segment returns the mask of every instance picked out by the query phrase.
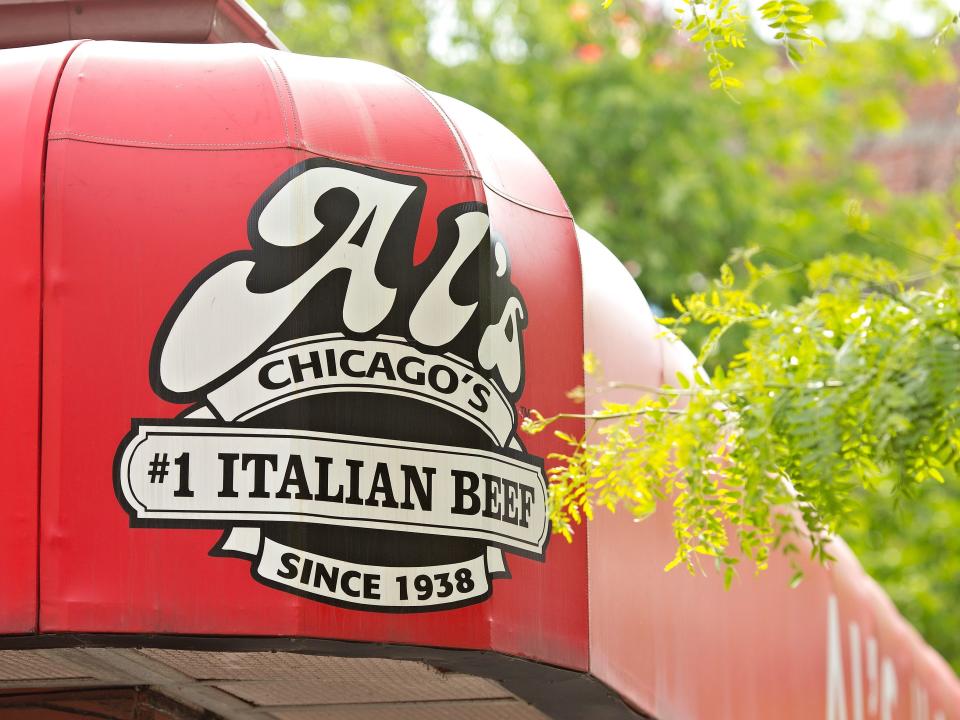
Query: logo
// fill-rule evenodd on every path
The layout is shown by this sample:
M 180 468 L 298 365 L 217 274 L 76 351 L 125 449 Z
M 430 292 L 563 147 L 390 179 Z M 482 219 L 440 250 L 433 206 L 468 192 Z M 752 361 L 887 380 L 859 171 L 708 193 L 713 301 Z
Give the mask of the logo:
M 479 602 L 491 594 L 493 577 L 509 577 L 504 551 L 543 560 L 549 532 L 543 459 L 527 454 L 517 434 L 516 405 L 524 385 L 523 331 L 527 322 L 527 307 L 511 279 L 507 247 L 491 229 L 485 205 L 475 202 L 452 205 L 437 216 L 435 245 L 424 261 L 414 264 L 414 249 L 427 189 L 422 179 L 315 158 L 292 167 L 269 186 L 250 211 L 247 229 L 251 249 L 225 255 L 199 272 L 174 303 L 156 335 L 149 367 L 152 388 L 162 399 L 190 406 L 175 419 L 134 419 L 115 456 L 115 490 L 134 527 L 223 528 L 223 536 L 209 554 L 247 559 L 253 579 L 271 587 L 339 606 L 394 612 L 439 610 Z

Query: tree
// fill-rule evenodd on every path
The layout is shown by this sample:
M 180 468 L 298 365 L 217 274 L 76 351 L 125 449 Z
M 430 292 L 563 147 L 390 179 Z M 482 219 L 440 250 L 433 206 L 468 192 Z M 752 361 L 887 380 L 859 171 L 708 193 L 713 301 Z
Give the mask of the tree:
M 960 246 L 952 244 L 921 273 L 905 273 L 889 261 L 840 253 L 786 270 L 753 263 L 750 251 L 736 255 L 746 274 L 741 281 L 727 264 L 712 289 L 674 300 L 680 315 L 660 321 L 682 335 L 692 322 L 711 328 L 698 358 L 703 368 L 735 327 L 746 329 L 730 359 L 714 365 L 711 375 L 678 376 L 672 384 L 645 392 L 633 405 L 616 404 L 585 418 L 592 424 L 584 438 L 564 437 L 573 450 L 552 472 L 552 518 L 565 535 L 596 507 L 625 507 L 640 518 L 652 513 L 663 499 L 673 501 L 677 554 L 667 568 L 683 563 L 693 572 L 700 556 L 714 558 L 729 584 L 742 555 L 764 570 L 772 547 L 796 554 L 793 536 L 804 536 L 819 559 L 829 560 L 828 543 L 856 507 L 858 490 L 889 488 L 899 500 L 913 497 L 924 481 L 955 481 L 960 462 L 960 290 Z M 795 303 L 769 303 L 759 299 L 763 283 L 782 274 L 802 271 L 811 292 Z M 558 419 L 535 416 L 526 421 L 527 432 L 538 433 Z
M 956 414 L 951 333 L 956 333 L 956 191 L 895 196 L 882 185 L 874 169 L 856 159 L 859 139 L 903 127 L 903 88 L 954 76 L 949 54 L 895 29 L 810 51 L 806 28 L 817 34 L 843 11 L 836 2 L 808 2 L 810 13 L 786 13 L 802 26 L 761 42 L 744 19 L 722 25 L 733 3 L 688 2 L 721 27 L 719 40 L 687 11 L 677 33 L 671 8 L 634 0 L 617 0 L 605 11 L 599 1 L 519 0 L 383 3 L 370 0 L 257 0 L 253 3 L 294 51 L 364 58 L 390 65 L 430 88 L 467 101 L 502 121 L 528 143 L 550 169 L 577 217 L 630 267 L 650 300 L 693 345 L 707 344 L 701 356 L 713 385 L 678 386 L 639 399 L 622 424 L 645 422 L 662 449 L 674 441 L 688 453 L 703 447 L 685 488 L 643 466 L 642 448 L 620 447 L 622 462 L 637 462 L 631 481 L 650 489 L 654 500 L 679 490 L 678 520 L 690 537 L 678 538 L 678 564 L 715 554 L 724 573 L 740 559 L 717 528 L 719 517 L 730 519 L 751 560 L 762 565 L 779 537 L 781 550 L 792 552 L 777 502 L 801 502 L 801 527 L 822 551 L 825 534 L 840 529 L 916 626 L 960 668 L 960 620 L 945 609 L 960 589 L 960 575 L 940 558 L 951 541 L 935 529 L 960 516 L 956 487 Z M 595 450 L 576 437 L 565 475 L 555 476 L 555 518 L 574 527 L 568 490 L 593 478 L 574 469 Z M 811 420 L 843 430 L 822 447 L 809 436 Z M 749 445 L 737 439 L 770 428 L 777 442 Z M 691 403 L 685 416 L 659 411 L 681 398 Z M 736 66 L 722 69 L 726 82 L 717 86 L 717 52 Z M 715 284 L 708 279 L 736 247 L 733 261 Z M 790 46 L 807 56 L 800 72 L 789 63 Z M 760 349 L 778 348 L 777 363 L 759 363 Z M 756 26 L 779 22 L 769 3 Z M 849 363 L 861 361 L 874 370 L 860 378 Z M 872 315 L 867 329 L 857 326 L 861 306 Z M 858 418 L 871 430 L 865 439 L 853 434 Z M 722 38 L 733 26 L 746 47 Z M 590 438 L 598 447 L 616 434 Z M 606 504 L 595 487 L 590 501 Z M 643 515 L 654 505 L 631 507 Z

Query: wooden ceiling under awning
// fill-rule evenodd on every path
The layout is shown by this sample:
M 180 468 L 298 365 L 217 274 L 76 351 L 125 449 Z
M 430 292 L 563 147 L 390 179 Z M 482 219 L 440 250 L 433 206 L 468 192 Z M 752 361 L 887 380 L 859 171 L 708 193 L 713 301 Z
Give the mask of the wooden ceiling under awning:
M 181 43 L 251 42 L 268 47 L 284 49 L 283 44 L 268 28 L 262 18 L 243 0 L 85 0 L 0 0 L 0 48 L 29 46 L 74 39 L 102 39 Z
M 140 687 L 127 687 L 87 689 L 46 687 L 9 690 L 0 689 L 0 720 L 78 720 L 82 718 L 98 718 L 114 720 L 209 720 L 211 714 L 175 702 L 159 693 Z
M 534 720 L 548 720 L 545 715 L 491 679 L 467 673 L 454 672 L 414 660 L 371 657 L 320 656 L 286 652 L 197 651 L 151 648 L 108 648 L 74 647 L 25 650 L 0 650 L 0 720 L 258 720 Z M 623 709 L 618 714 L 590 714 L 591 718 L 617 718 L 634 717 Z

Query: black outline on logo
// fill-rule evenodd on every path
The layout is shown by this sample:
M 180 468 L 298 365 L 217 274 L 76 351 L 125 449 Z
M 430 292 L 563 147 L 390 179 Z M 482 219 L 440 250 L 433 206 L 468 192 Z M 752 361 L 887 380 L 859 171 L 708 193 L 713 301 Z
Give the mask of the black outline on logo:
M 277 583 L 257 573 L 255 568 L 261 559 L 266 537 L 261 533 L 259 549 L 253 558 L 249 554 L 222 549 L 229 533 L 224 533 L 207 555 L 211 557 L 221 557 L 246 560 L 249 564 L 251 578 L 258 583 L 274 589 L 324 604 L 346 609 L 395 614 L 413 614 L 429 612 L 438 612 L 457 609 L 484 602 L 493 595 L 493 579 L 511 579 L 512 575 L 508 567 L 501 571 L 491 572 L 487 567 L 487 592 L 461 601 L 431 606 L 378 606 L 330 598 L 303 591 L 282 583 Z M 486 557 L 483 563 L 486 567 Z
M 193 518 L 185 520 L 165 519 L 144 519 L 136 517 L 136 509 L 128 504 L 122 488 L 122 469 L 120 465 L 124 452 L 131 442 L 138 437 L 141 425 L 212 427 L 222 430 L 234 427 L 246 431 L 258 429 L 249 425 L 225 423 L 214 420 L 186 420 L 175 418 L 151 419 L 136 418 L 131 421 L 131 430 L 123 438 L 114 459 L 114 490 L 120 502 L 130 519 L 130 527 L 180 529 L 218 529 L 229 530 L 234 527 L 262 527 L 263 521 L 250 522 L 241 520 L 216 520 L 204 521 Z M 547 547 L 552 536 L 550 522 L 547 517 L 547 528 L 542 552 L 535 552 L 484 538 L 472 538 L 508 553 L 544 562 Z M 496 448 L 484 451 L 538 467 L 545 480 L 545 501 L 549 490 L 549 483 L 546 479 L 544 458 L 509 448 Z M 376 440 L 387 442 L 398 442 L 385 438 L 370 438 L 370 445 L 379 446 Z M 415 530 L 405 528 L 396 532 L 416 533 Z M 425 533 L 440 538 L 447 536 L 439 533 Z M 270 428 L 281 431 L 285 428 Z
M 422 178 L 324 158 L 310 158 L 289 168 L 276 178 L 253 204 L 247 220 L 247 233 L 251 248 L 227 253 L 207 265 L 189 281 L 171 305 L 157 332 L 149 359 L 149 384 L 158 397 L 177 404 L 191 403 L 174 418 L 132 418 L 131 429 L 120 442 L 113 463 L 114 491 L 129 520 L 130 527 L 206 529 L 225 530 L 207 555 L 211 557 L 234 557 L 250 562 L 250 576 L 259 584 L 328 605 L 364 611 L 403 614 L 451 610 L 483 602 L 492 596 L 494 579 L 513 577 L 508 569 L 488 573 L 487 593 L 454 603 L 424 606 L 379 606 L 322 597 L 271 581 L 256 573 L 266 539 L 261 522 L 176 520 L 140 520 L 127 502 L 121 486 L 121 459 L 129 443 L 137 436 L 141 424 L 250 428 L 246 423 L 227 423 L 205 400 L 208 393 L 233 379 L 278 342 L 273 336 L 266 338 L 244 361 L 194 391 L 178 392 L 165 387 L 160 378 L 160 356 L 176 319 L 198 289 L 214 274 L 236 261 L 256 260 L 267 244 L 259 234 L 258 221 L 263 208 L 290 181 L 311 168 L 336 167 L 415 188 L 389 227 L 388 236 L 399 233 L 409 241 L 408 267 L 392 269 L 413 280 L 409 287 L 395 287 L 398 293 L 412 293 L 419 296 L 446 261 L 452 248 L 441 246 L 457 240 L 456 218 L 468 211 L 489 212 L 485 203 L 473 201 L 450 205 L 437 215 L 435 245 L 424 260 L 414 266 L 412 252 L 423 218 L 427 186 Z M 479 252 L 480 267 L 464 278 L 470 260 L 455 273 L 451 288 L 456 295 L 459 284 L 479 292 L 479 311 L 470 320 L 483 328 L 498 320 L 509 297 L 519 301 L 523 321 L 512 330 L 519 335 L 528 321 L 526 302 L 510 280 L 511 259 L 499 281 L 490 265 L 494 262 L 493 243 L 502 241 L 490 230 L 487 236 L 487 252 Z M 509 393 L 496 366 L 491 372 L 475 364 L 473 370 L 496 385 L 514 408 L 514 426 L 502 447 L 493 447 L 489 451 L 544 468 L 544 458 L 527 454 L 517 431 L 518 419 L 516 404 L 524 388 L 526 369 L 525 347 L 521 340 L 518 344 L 521 373 L 517 390 Z M 381 334 L 396 335 L 424 354 L 441 355 L 450 352 L 460 357 L 475 355 L 458 351 L 457 342 L 465 330 L 448 345 L 438 348 L 417 343 L 406 326 L 383 328 L 384 322 L 367 333 L 342 332 L 346 338 L 358 341 L 374 339 Z M 231 528 L 250 527 L 261 529 L 260 547 L 256 556 L 223 549 Z M 540 554 L 478 538 L 486 546 L 543 563 L 552 533 L 548 517 L 546 538 Z M 201 407 L 211 410 L 215 419 L 195 419 L 188 416 Z M 478 279 L 489 278 L 491 282 L 474 284 Z M 410 310 L 399 305 L 408 320 Z M 386 321 L 392 318 L 397 307 L 392 308 Z M 514 441 L 522 450 L 508 447 Z M 382 256 L 375 271 L 379 274 Z

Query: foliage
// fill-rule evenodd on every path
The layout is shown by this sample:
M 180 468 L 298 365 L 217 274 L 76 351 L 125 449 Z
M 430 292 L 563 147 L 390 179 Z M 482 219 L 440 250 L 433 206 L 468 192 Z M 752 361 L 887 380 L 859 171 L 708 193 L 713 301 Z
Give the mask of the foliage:
M 730 73 L 735 64 L 726 53 L 728 48 L 745 48 L 747 16 L 741 12 L 739 3 L 735 0 L 680 0 L 676 12 L 681 15 L 674 25 L 675 29 L 686 31 L 692 43 L 701 44 L 706 53 L 710 68 L 709 75 L 711 88 L 727 91 L 744 86 L 742 82 Z M 790 62 L 800 62 L 804 61 L 803 47 L 823 46 L 823 42 L 809 30 L 809 24 L 815 19 L 809 6 L 791 0 L 768 0 L 756 9 L 768 28 L 773 31 L 773 39 L 781 44 Z
M 806 537 L 816 558 L 827 560 L 829 539 L 857 507 L 856 489 L 889 486 L 897 497 L 911 497 L 923 482 L 955 480 L 960 462 L 960 270 L 955 246 L 949 258 L 931 258 L 923 274 L 908 275 L 886 260 L 849 254 L 830 255 L 803 268 L 811 294 L 792 304 L 775 305 L 758 299 L 763 283 L 784 271 L 768 265 L 755 265 L 749 252 L 737 254 L 745 275 L 740 281 L 728 264 L 712 288 L 676 302 L 680 315 L 663 321 L 681 335 L 692 322 L 711 328 L 700 355 L 701 364 L 735 327 L 747 328 L 741 350 L 728 362 L 717 366 L 708 382 L 704 375 L 677 378 L 676 386 L 653 389 L 632 405 L 610 405 L 587 418 L 590 431 L 583 439 L 563 436 L 573 449 L 552 472 L 551 512 L 560 530 L 566 534 L 598 505 L 612 510 L 620 505 L 642 518 L 666 500 L 672 501 L 677 552 L 668 568 L 681 563 L 694 572 L 701 557 L 713 558 L 729 583 L 742 556 L 765 569 L 771 549 L 781 547 L 788 556 L 798 551 L 794 536 Z M 526 424 L 528 432 L 539 432 L 554 421 L 537 417 Z
M 725 53 L 728 48 L 744 48 L 746 40 L 745 30 L 746 16 L 740 12 L 739 5 L 735 0 L 711 0 L 704 2 L 697 0 L 681 0 L 681 4 L 676 10 L 682 17 L 676 21 L 674 27 L 685 31 L 690 34 L 690 42 L 702 44 L 710 66 L 709 76 L 711 88 L 728 91 L 732 88 L 742 87 L 742 82 L 730 73 L 735 64 Z M 772 0 L 763 7 L 782 4 L 776 0 Z

